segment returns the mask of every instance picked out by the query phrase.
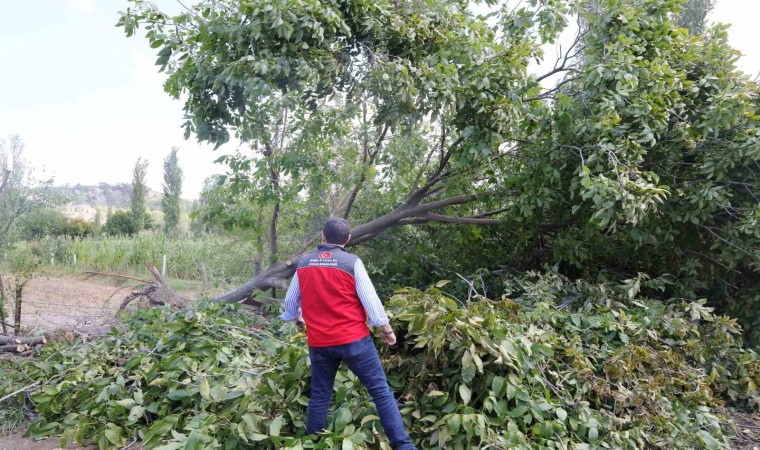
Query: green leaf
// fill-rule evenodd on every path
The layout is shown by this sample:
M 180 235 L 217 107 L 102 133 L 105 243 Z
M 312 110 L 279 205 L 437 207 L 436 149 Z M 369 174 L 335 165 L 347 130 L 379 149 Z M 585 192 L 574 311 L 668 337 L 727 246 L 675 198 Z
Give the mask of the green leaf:
M 495 395 L 499 395 L 502 391 L 505 380 L 504 378 L 499 376 L 495 376 L 492 381 L 492 390 Z
M 178 417 L 172 415 L 156 422 L 151 426 L 145 434 L 143 441 L 146 445 L 157 443 L 165 436 L 167 436 L 177 423 Z
M 704 430 L 699 430 L 698 432 L 702 440 L 705 444 L 709 450 L 719 449 L 723 447 L 708 431 Z
M 142 418 L 144 414 L 146 409 L 142 406 L 141 405 L 137 405 L 133 407 L 132 407 L 128 416 L 128 420 L 134 422 L 135 422 L 141 418 Z
M 280 436 L 280 431 L 284 423 L 284 419 L 283 416 L 279 415 L 271 422 L 269 432 L 270 437 L 271 436 Z
M 511 409 L 508 415 L 512 418 L 515 418 L 523 416 L 528 410 L 529 409 L 526 405 L 521 405 Z
M 468 404 L 470 402 L 471 398 L 471 390 L 464 384 L 460 384 L 458 390 L 464 404 Z
M 184 448 L 186 444 L 185 442 L 171 442 L 164 445 L 157 447 L 154 448 L 154 450 L 176 450 Z
M 122 430 L 121 428 L 112 424 L 108 424 L 104 432 L 106 439 L 114 445 L 119 446 L 122 444 L 122 438 L 121 434 Z
M 199 391 L 202 398 L 206 400 L 211 400 L 210 391 L 210 387 L 208 381 L 206 377 L 203 377 L 200 382 Z

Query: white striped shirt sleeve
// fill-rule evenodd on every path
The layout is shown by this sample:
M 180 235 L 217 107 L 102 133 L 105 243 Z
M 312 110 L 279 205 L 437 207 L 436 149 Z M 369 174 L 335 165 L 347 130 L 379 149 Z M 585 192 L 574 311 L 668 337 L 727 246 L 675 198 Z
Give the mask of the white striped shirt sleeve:
M 377 294 L 373 284 L 361 260 L 357 259 L 354 269 L 354 274 L 357 294 L 367 314 L 371 326 L 376 327 L 388 324 L 389 320 L 382 304 Z
M 292 279 L 285 297 L 285 309 L 283 313 L 280 317 L 281 320 L 290 321 L 301 317 L 301 300 L 300 287 L 297 273 L 295 273 Z

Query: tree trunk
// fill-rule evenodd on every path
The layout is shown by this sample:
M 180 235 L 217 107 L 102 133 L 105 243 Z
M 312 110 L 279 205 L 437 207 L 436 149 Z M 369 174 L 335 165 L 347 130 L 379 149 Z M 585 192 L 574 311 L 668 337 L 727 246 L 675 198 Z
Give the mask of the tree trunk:
M 20 331 L 21 325 L 22 301 L 23 294 L 23 290 L 25 283 L 18 280 L 14 291 L 14 327 L 17 332 Z
M 190 301 L 188 299 L 178 295 L 172 290 L 168 283 L 154 265 L 146 263 L 148 269 L 154 277 L 156 281 L 151 283 L 146 287 L 138 290 L 133 291 L 130 295 L 125 298 L 120 306 L 119 310 L 123 310 L 133 301 L 139 298 L 143 297 L 147 299 L 151 306 L 162 305 L 171 305 L 176 308 L 180 308 Z
M 7 320 L 5 308 L 5 302 L 6 298 L 5 293 L 4 282 L 2 277 L 0 274 L 0 326 L 2 326 L 2 330 L 3 334 L 7 334 L 7 323 L 6 325 Z

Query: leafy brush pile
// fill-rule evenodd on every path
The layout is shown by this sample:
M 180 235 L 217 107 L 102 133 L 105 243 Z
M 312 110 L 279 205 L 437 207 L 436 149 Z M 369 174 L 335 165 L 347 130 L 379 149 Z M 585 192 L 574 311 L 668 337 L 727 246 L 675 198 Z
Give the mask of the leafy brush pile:
M 628 298 L 629 287 L 614 288 L 572 283 L 551 274 L 523 280 L 518 300 L 480 301 L 464 306 L 437 289 L 399 291 L 387 305 L 402 342 L 398 349 L 382 349 L 382 355 L 411 433 L 420 449 L 518 448 L 552 448 L 730 448 L 730 440 L 720 427 L 724 408 L 757 409 L 759 404 L 760 361 L 754 352 L 740 348 L 738 327 L 732 319 L 715 316 L 699 302 L 669 304 Z M 46 347 L 37 360 L 1 368 L 0 398 L 34 381 L 41 384 L 31 396 L 39 416 L 28 431 L 36 437 L 57 435 L 80 442 L 94 441 L 101 449 L 125 447 L 135 440 L 160 450 L 256 448 L 263 449 L 387 449 L 372 402 L 351 373 L 339 372 L 328 432 L 318 441 L 303 435 L 309 384 L 309 366 L 304 337 L 287 325 L 266 329 L 233 307 L 203 304 L 177 314 L 165 309 L 144 310 L 125 320 L 124 328 L 96 341 L 85 343 L 64 342 Z

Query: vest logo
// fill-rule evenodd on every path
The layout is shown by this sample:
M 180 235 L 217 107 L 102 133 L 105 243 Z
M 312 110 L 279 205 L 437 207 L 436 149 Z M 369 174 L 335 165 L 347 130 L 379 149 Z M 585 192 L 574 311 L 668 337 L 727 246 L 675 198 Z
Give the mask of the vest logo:
M 332 258 L 332 252 L 321 252 L 320 254 L 319 252 L 318 258 L 323 259 Z

